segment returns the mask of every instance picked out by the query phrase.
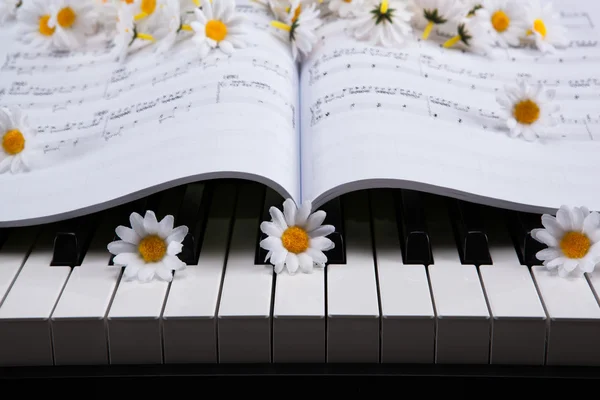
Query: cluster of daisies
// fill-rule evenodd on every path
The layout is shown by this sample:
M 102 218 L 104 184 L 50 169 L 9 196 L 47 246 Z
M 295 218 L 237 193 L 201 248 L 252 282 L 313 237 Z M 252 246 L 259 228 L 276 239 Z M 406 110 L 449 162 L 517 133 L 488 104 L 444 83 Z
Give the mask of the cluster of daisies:
M 157 53 L 165 53 L 179 40 L 189 39 L 196 44 L 201 57 L 208 55 L 212 49 L 218 48 L 227 54 L 231 54 L 235 47 L 245 47 L 243 17 L 237 14 L 235 0 L 161 0 L 0 0 L 0 22 L 6 22 L 13 18 L 19 26 L 19 38 L 26 43 L 38 48 L 69 51 L 84 48 L 89 42 L 108 41 L 113 44 L 116 57 L 122 62 L 131 52 L 153 44 Z
M 119 225 L 115 231 L 119 239 L 108 244 L 108 251 L 115 256 L 113 265 L 124 268 L 124 279 L 129 280 L 137 280 L 141 282 L 149 282 L 156 278 L 166 281 L 172 281 L 174 272 L 184 270 L 187 265 L 178 258 L 183 248 L 183 242 L 189 231 L 187 226 L 174 227 L 174 217 L 169 215 L 158 221 L 154 211 L 148 210 L 143 217 L 135 212 L 130 215 L 130 227 Z M 314 267 L 324 267 L 328 259 L 324 252 L 334 248 L 333 242 L 326 237 L 336 230 L 332 225 L 323 225 L 326 215 L 321 209 L 313 213 L 311 203 L 307 202 L 298 207 L 290 198 L 283 202 L 283 212 L 272 206 L 269 212 L 273 220 L 263 222 L 260 227 L 267 237 L 259 244 L 268 251 L 266 259 L 271 261 L 275 273 L 280 274 L 286 269 L 292 275 L 299 271 L 311 273 Z
M 544 53 L 568 46 L 566 30 L 561 24 L 559 13 L 555 12 L 551 3 L 544 3 L 540 0 L 254 0 L 268 7 L 277 18 L 271 25 L 285 32 L 292 44 L 294 54 L 307 55 L 318 40 L 314 30 L 323 23 L 324 17 L 332 17 L 348 20 L 347 29 L 356 39 L 385 47 L 401 46 L 417 37 L 414 31 L 418 31 L 422 40 L 429 40 L 434 29 L 443 40 L 440 44 L 447 48 L 455 47 L 460 43 L 465 49 L 486 55 L 493 46 L 509 47 L 534 46 Z

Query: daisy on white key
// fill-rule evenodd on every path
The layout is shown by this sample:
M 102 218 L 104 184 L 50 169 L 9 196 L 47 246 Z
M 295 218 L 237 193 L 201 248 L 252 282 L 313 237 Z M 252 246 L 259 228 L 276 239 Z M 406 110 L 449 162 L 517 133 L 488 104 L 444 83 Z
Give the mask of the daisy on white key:
M 30 159 L 32 144 L 34 137 L 34 132 L 28 123 L 27 116 L 19 108 L 13 107 L 5 107 L 0 109 L 0 174 L 10 172 L 14 174 L 29 171 L 30 167 Z
M 269 252 L 266 257 L 274 266 L 275 273 L 279 274 L 287 267 L 289 274 L 295 274 L 299 269 L 305 273 L 311 273 L 315 265 L 323 267 L 328 260 L 324 252 L 334 248 L 334 243 L 326 237 L 335 231 L 335 226 L 322 224 L 326 217 L 326 213 L 321 210 L 311 213 L 312 207 L 311 202 L 305 202 L 298 208 L 292 199 L 286 199 L 283 204 L 283 214 L 277 207 L 271 207 L 269 211 L 272 218 L 270 222 L 262 222 L 260 226 L 262 232 L 269 236 L 260 242 L 260 246 Z
M 186 268 L 186 264 L 177 257 L 183 247 L 182 243 L 188 232 L 188 226 L 181 226 L 174 228 L 174 219 L 173 215 L 167 215 L 159 223 L 154 212 L 147 210 L 144 217 L 135 212 L 130 215 L 131 228 L 123 226 L 118 226 L 115 231 L 120 239 L 109 243 L 107 247 L 110 253 L 115 254 L 114 265 L 125 268 L 123 277 L 127 280 L 137 279 L 142 282 L 148 282 L 157 277 L 165 281 L 172 281 L 172 271 L 179 271 Z
M 490 20 L 493 30 L 491 31 L 498 44 L 503 47 L 512 46 L 516 47 L 520 45 L 521 38 L 525 36 L 528 28 L 527 21 L 525 17 L 525 4 L 519 0 L 483 0 L 483 7 L 478 11 L 482 17 Z
M 195 16 L 195 20 L 189 24 L 194 32 L 193 40 L 199 48 L 200 57 L 204 58 L 214 49 L 218 48 L 228 55 L 232 55 L 236 48 L 243 48 L 247 45 L 244 39 L 246 32 L 244 28 L 244 18 L 236 12 L 235 0 L 213 0 L 211 1 L 204 1 L 202 7 L 194 10 Z
M 497 102 L 502 106 L 501 117 L 506 120 L 507 127 L 510 129 L 510 137 L 517 137 L 522 136 L 526 141 L 533 141 L 540 137 L 544 128 L 556 126 L 557 122 L 553 115 L 560 110 L 560 106 L 554 103 L 555 89 L 544 90 L 543 84 L 530 85 L 521 80 L 515 87 L 506 86 L 504 95 L 497 95 Z
M 527 21 L 529 25 L 527 33 L 528 37 L 532 38 L 536 46 L 540 51 L 552 53 L 558 48 L 564 48 L 568 46 L 569 42 L 566 29 L 561 23 L 559 14 L 553 10 L 553 6 L 551 2 L 547 2 L 543 4 L 538 0 L 530 0 L 525 7 L 525 12 L 527 16 Z
M 435 25 L 442 26 L 455 22 L 464 16 L 464 6 L 459 2 L 455 2 L 444 0 L 413 0 L 414 23 L 418 28 L 423 29 L 422 39 L 427 41 Z
M 586 207 L 570 207 L 563 205 L 557 212 L 556 217 L 548 214 L 542 215 L 542 221 L 543 229 L 534 229 L 531 233 L 532 237 L 538 241 L 547 245 L 546 249 L 540 251 L 535 255 L 550 270 L 557 270 L 559 276 L 565 277 L 571 274 L 579 276 L 594 271 L 596 265 L 600 260 L 600 215 L 596 212 L 590 212 Z
M 11 20 L 15 19 L 16 13 L 18 9 L 22 4 L 22 0 L 0 0 L 0 26 Z
M 293 59 L 295 60 L 309 55 L 318 39 L 315 31 L 321 26 L 323 22 L 319 17 L 320 13 L 315 4 L 307 6 L 302 5 L 299 1 L 295 0 L 284 18 L 284 22 L 277 20 L 271 21 L 271 25 L 278 29 L 282 33 L 281 38 L 289 42 L 291 46 Z
M 496 42 L 492 33 L 493 28 L 490 20 L 485 13 L 482 8 L 476 8 L 474 12 L 460 21 L 457 26 L 457 34 L 453 37 L 447 40 L 443 45 L 444 49 L 454 47 L 457 43 L 461 43 L 470 51 L 482 55 L 491 55 L 490 50 Z
M 329 0 L 328 5 L 329 10 L 336 14 L 341 18 L 351 18 L 355 17 L 357 12 L 364 4 L 365 0 Z
M 366 41 L 373 45 L 380 45 L 384 47 L 390 47 L 403 45 L 409 41 L 412 37 L 412 31 L 411 20 L 413 16 L 413 12 L 408 8 L 408 3 L 401 0 L 387 0 L 375 1 L 370 0 L 361 9 L 356 19 L 352 21 L 350 27 L 355 37 L 360 40 Z

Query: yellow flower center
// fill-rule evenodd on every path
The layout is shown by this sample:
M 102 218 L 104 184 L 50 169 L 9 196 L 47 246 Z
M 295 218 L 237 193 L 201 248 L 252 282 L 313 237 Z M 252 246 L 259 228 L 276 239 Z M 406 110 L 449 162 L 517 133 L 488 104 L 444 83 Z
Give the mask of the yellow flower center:
M 494 28 L 497 32 L 504 32 L 509 27 L 510 23 L 510 19 L 506 13 L 501 10 L 498 10 L 492 15 L 491 22 Z
M 282 235 L 281 240 L 284 248 L 290 252 L 297 254 L 301 253 L 307 250 L 309 246 L 309 237 L 306 231 L 298 226 L 293 226 L 286 229 Z
M 149 15 L 153 14 L 156 8 L 156 0 L 142 0 L 141 3 L 141 11 L 146 14 Z
M 5 152 L 10 155 L 15 155 L 20 153 L 24 149 L 25 145 L 25 139 L 22 133 L 18 129 L 14 129 L 6 132 L 2 140 L 2 146 Z
M 75 22 L 76 18 L 76 14 L 73 10 L 73 9 L 69 7 L 66 7 L 61 9 L 58 13 L 57 18 L 57 22 L 61 27 L 66 28 L 71 28 Z
M 533 26 L 534 30 L 540 34 L 541 36 L 545 38 L 547 34 L 547 30 L 544 22 L 540 19 L 536 19 L 534 22 Z
M 342 0 L 347 3 L 351 3 L 353 1 L 351 0 Z
M 566 257 L 573 259 L 578 259 L 584 257 L 587 253 L 590 247 L 591 243 L 590 239 L 584 234 L 579 232 L 571 232 L 566 233 L 563 237 L 560 242 L 560 246 L 563 253 Z
M 523 100 L 516 104 L 513 111 L 514 118 L 521 124 L 531 124 L 537 121 L 539 117 L 540 113 L 540 109 L 538 105 L 534 101 L 530 100 Z
M 138 246 L 138 250 L 141 256 L 145 262 L 157 262 L 161 260 L 164 256 L 166 254 L 167 248 L 165 241 L 159 237 L 155 235 L 149 235 L 141 240 Z
M 206 25 L 205 31 L 207 37 L 214 40 L 218 42 L 222 40 L 226 37 L 227 33 L 227 26 L 222 22 L 218 20 L 210 20 Z
M 50 15 L 44 15 L 39 18 L 39 25 L 38 29 L 41 34 L 45 36 L 50 36 L 54 34 L 55 30 L 55 28 L 51 28 L 48 26 L 48 22 L 50 18 Z

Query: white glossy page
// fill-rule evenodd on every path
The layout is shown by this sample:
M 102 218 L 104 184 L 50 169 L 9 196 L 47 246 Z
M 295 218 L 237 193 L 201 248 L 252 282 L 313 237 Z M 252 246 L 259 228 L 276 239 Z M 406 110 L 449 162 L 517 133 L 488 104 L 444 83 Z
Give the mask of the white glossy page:
M 421 32 L 415 31 L 414 40 L 402 48 L 371 47 L 350 37 L 342 20 L 327 23 L 318 34 L 323 39 L 302 68 L 302 154 L 303 196 L 320 204 L 344 192 L 367 187 L 400 187 L 417 189 L 528 211 L 556 210 L 561 204 L 583 205 L 600 210 L 600 187 L 594 183 L 600 166 L 600 51 L 596 26 L 600 23 L 600 3 L 587 0 L 568 1 L 554 1 L 555 8 L 561 12 L 561 20 L 569 30 L 570 46 L 551 55 L 529 48 L 495 49 L 489 58 L 462 51 L 458 48 L 446 49 L 440 45 L 448 38 L 432 36 L 426 41 L 419 40 Z M 534 142 L 509 137 L 505 122 L 497 117 L 501 109 L 495 98 L 507 84 L 515 84 L 518 77 L 533 82 L 541 81 L 557 91 L 556 98 L 560 105 L 559 126 L 545 131 L 547 137 Z
M 269 185 L 281 193 L 297 199 L 299 191 L 298 71 L 288 45 L 268 30 L 271 17 L 263 6 L 251 1 L 237 1 L 237 12 L 245 17 L 247 48 L 237 48 L 231 57 L 217 49 L 204 59 L 200 59 L 198 49 L 191 40 L 180 41 L 166 56 L 158 56 L 152 45 L 132 54 L 121 65 L 109 56 L 108 46 L 98 45 L 78 53 L 48 52 L 30 48 L 18 41 L 14 21 L 0 29 L 0 106 L 21 106 L 36 134 L 27 144 L 30 172 L 0 174 L 0 226 L 36 224 L 69 217 L 109 207 L 182 183 L 223 177 L 253 179 Z

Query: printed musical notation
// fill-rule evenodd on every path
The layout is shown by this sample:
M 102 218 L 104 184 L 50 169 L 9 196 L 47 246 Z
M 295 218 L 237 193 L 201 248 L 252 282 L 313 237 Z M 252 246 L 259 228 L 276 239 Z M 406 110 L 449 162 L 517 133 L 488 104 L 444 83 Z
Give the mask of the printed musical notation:
M 262 34 L 254 36 L 249 46 L 229 56 L 217 50 L 206 59 L 200 59 L 192 46 L 171 57 L 155 57 L 151 52 L 132 56 L 124 65 L 111 59 L 111 46 L 94 51 L 73 53 L 63 52 L 14 52 L 7 55 L 4 63 L 0 65 L 2 77 L 0 81 L 0 106 L 11 105 L 19 106 L 27 111 L 30 123 L 36 133 L 35 143 L 43 150 L 42 154 L 55 155 L 67 150 L 78 156 L 83 151 L 92 151 L 113 142 L 117 138 L 158 135 L 166 124 L 196 134 L 198 125 L 208 114 L 234 120 L 239 117 L 236 113 L 227 118 L 226 112 L 251 107 L 273 116 L 273 127 L 294 142 L 297 123 L 297 73 L 292 59 L 279 56 L 274 57 L 269 49 L 278 45 L 276 37 Z M 249 17 L 249 29 L 256 29 L 256 23 L 268 23 L 269 17 L 266 8 L 241 5 L 237 10 Z M 240 130 L 252 122 L 239 119 Z

